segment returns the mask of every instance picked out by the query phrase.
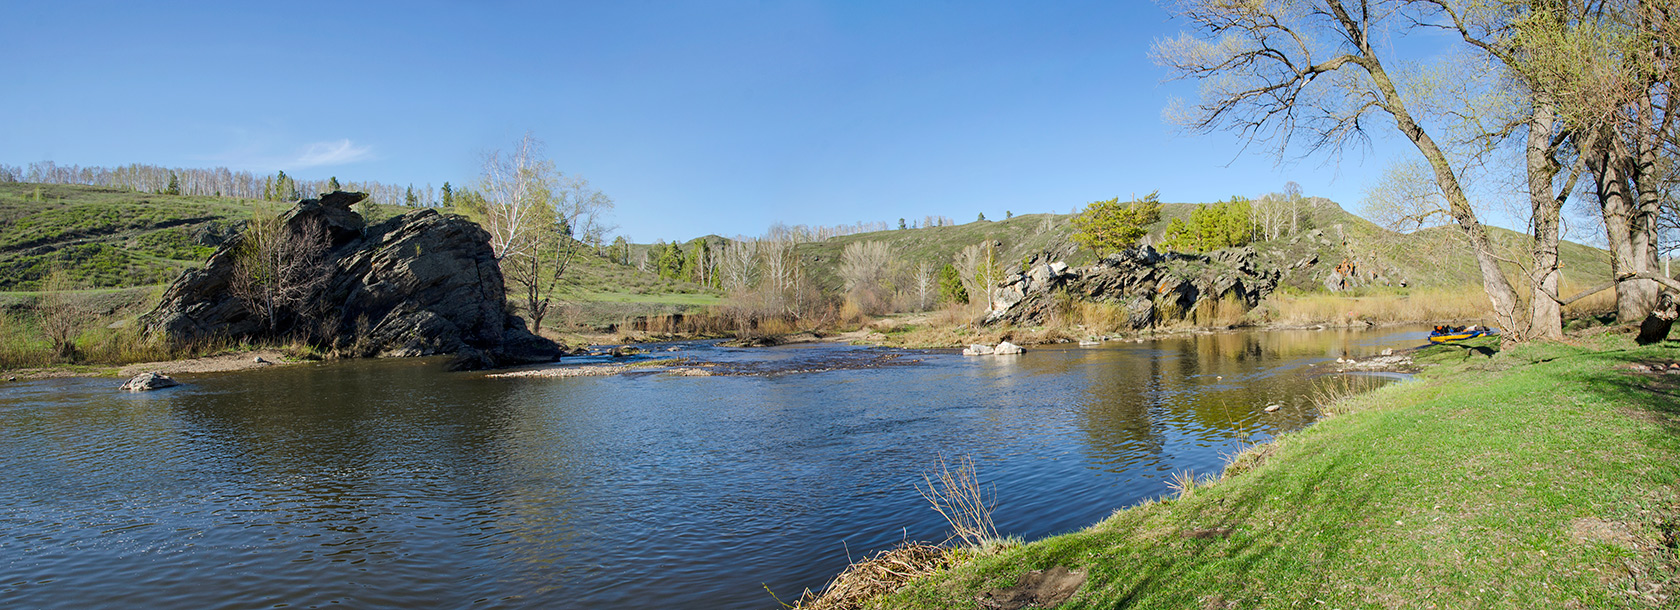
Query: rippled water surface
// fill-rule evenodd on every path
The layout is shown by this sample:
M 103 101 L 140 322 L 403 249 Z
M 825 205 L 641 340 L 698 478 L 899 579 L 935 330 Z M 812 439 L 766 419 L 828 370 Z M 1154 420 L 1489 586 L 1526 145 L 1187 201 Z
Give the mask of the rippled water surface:
M 969 358 L 942 352 L 906 353 L 891 366 L 763 376 L 687 377 L 641 374 L 614 377 L 489 379 L 479 374 L 445 372 L 437 361 L 348 362 L 181 378 L 185 386 L 141 395 L 120 394 L 110 379 L 43 380 L 0 385 L 0 598 L 8 607 L 311 607 L 776 608 L 766 586 L 786 601 L 822 584 L 852 558 L 910 539 L 943 540 L 947 529 L 912 486 L 940 455 L 975 457 L 982 480 L 996 486 L 998 530 L 1028 539 L 1075 530 L 1166 489 L 1165 478 L 1174 471 L 1218 472 L 1225 453 L 1311 423 L 1308 364 L 1421 343 L 1424 331 L 1222 333 L 1088 347 L 1045 347 L 1017 357 Z M 736 362 L 871 360 L 878 350 L 826 344 L 748 350 L 682 343 L 675 355 Z

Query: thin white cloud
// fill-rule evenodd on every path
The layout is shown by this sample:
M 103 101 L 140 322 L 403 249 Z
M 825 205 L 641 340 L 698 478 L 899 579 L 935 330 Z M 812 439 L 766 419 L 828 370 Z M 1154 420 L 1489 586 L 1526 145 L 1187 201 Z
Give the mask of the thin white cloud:
M 336 141 L 319 142 L 311 144 L 306 151 L 293 162 L 293 166 L 301 168 L 345 164 L 371 159 L 371 147 L 354 145 L 349 139 L 341 139 Z

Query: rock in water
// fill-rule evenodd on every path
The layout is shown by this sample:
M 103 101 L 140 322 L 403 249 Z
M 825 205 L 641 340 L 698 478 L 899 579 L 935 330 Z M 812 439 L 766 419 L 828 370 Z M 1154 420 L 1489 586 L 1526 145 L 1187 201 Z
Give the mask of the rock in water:
M 176 381 L 169 377 L 156 372 L 148 372 L 137 375 L 121 386 L 121 390 L 133 392 L 139 392 L 155 390 L 180 385 Z
M 462 217 L 420 209 L 370 226 L 349 207 L 367 197 L 361 193 L 336 192 L 301 202 L 281 216 L 290 231 L 320 221 L 330 238 L 323 271 L 327 276 L 297 307 L 276 310 L 273 329 L 230 292 L 241 237 L 232 239 L 213 254 L 203 268 L 185 271 L 167 290 L 158 307 L 143 318 L 146 329 L 178 342 L 301 335 L 356 356 L 415 356 L 456 354 L 455 368 L 479 368 L 555 360 L 562 354 L 559 346 L 528 331 L 523 320 L 508 311 L 502 274 L 484 229 Z
M 1023 348 L 1008 341 L 1003 341 L 994 348 L 992 352 L 995 355 L 1017 355 L 1023 353 Z
M 968 356 L 992 355 L 994 352 L 994 348 L 990 346 L 981 344 L 972 344 L 963 350 L 963 355 Z

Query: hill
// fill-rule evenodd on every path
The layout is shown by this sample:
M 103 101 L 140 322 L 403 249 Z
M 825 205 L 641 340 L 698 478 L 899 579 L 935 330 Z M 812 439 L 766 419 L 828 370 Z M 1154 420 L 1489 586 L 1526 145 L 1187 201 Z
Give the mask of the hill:
M 50 270 L 61 269 L 77 284 L 92 289 L 116 289 L 163 285 L 171 281 L 184 269 L 198 265 L 257 210 L 278 211 L 281 203 L 224 198 L 162 195 L 84 186 L 0 183 L 0 291 L 34 291 Z M 1285 271 L 1284 291 L 1299 294 L 1325 293 L 1324 280 L 1339 268 L 1357 274 L 1359 286 L 1345 295 L 1389 294 L 1417 289 L 1477 287 L 1479 274 L 1466 244 L 1453 227 L 1437 227 L 1401 234 L 1378 226 L 1325 199 L 1310 199 L 1296 232 L 1253 245 L 1263 259 Z M 797 253 L 806 262 L 813 285 L 831 293 L 840 290 L 839 262 L 846 245 L 867 241 L 884 242 L 894 252 L 902 276 L 922 263 L 943 267 L 962 248 L 989 240 L 997 246 L 1002 266 L 1018 268 L 1033 257 L 1082 265 L 1095 261 L 1094 253 L 1072 242 L 1072 215 L 1047 213 L 957 225 L 856 233 L 798 245 Z M 553 321 L 559 328 L 602 326 L 633 316 L 671 313 L 723 303 L 721 291 L 703 284 L 659 277 L 650 265 L 636 265 L 653 246 L 641 243 L 619 258 L 591 251 L 576 259 L 557 295 L 561 302 Z M 1607 257 L 1598 249 L 1566 241 L 1562 247 L 1566 291 L 1598 281 L 1609 273 Z M 1159 241 L 1168 222 L 1188 216 L 1199 204 L 1167 203 L 1145 242 Z M 1523 234 L 1489 228 L 1509 259 L 1522 260 Z M 368 204 L 358 210 L 377 219 L 400 213 L 406 208 Z M 729 241 L 715 235 L 685 242 L 685 249 L 704 239 L 716 253 Z
M 1252 245 L 1263 258 L 1284 271 L 1283 285 L 1295 293 L 1325 292 L 1324 280 L 1345 262 L 1360 276 L 1360 287 L 1349 294 L 1424 288 L 1479 288 L 1479 271 L 1467 245 L 1456 228 L 1444 225 L 1408 233 L 1394 232 L 1349 212 L 1327 199 L 1309 199 L 1297 232 Z M 1072 242 L 1071 214 L 1028 214 L 1001 221 L 977 221 L 961 225 L 852 234 L 800 247 L 816 281 L 828 289 L 839 289 L 838 262 L 846 245 L 873 240 L 888 244 L 906 269 L 923 262 L 942 267 L 962 248 L 990 240 L 996 246 L 1003 266 L 1019 268 L 1024 260 L 1038 256 L 1079 266 L 1095 261 L 1095 253 Z M 1565 241 L 1561 247 L 1565 287 L 1594 284 L 1610 274 L 1607 254 L 1601 249 Z M 1169 221 L 1186 217 L 1201 204 L 1164 203 L 1161 220 L 1150 226 L 1143 243 L 1159 243 Z M 1525 235 L 1491 226 L 1492 238 L 1512 260 L 1525 260 Z M 1515 265 L 1507 270 L 1515 276 Z

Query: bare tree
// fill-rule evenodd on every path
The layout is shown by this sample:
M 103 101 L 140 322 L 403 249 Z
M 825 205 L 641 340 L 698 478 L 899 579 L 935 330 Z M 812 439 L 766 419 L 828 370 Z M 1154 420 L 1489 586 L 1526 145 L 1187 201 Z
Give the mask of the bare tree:
M 912 282 L 916 292 L 918 301 L 918 310 L 927 310 L 931 305 L 936 294 L 936 274 L 932 264 L 925 261 L 916 266 L 912 278 Z
M 552 161 L 542 157 L 542 143 L 527 133 L 510 152 L 492 151 L 486 157 L 480 183 L 485 198 L 481 206 L 468 206 L 490 234 L 492 248 L 509 280 L 520 287 L 533 330 L 539 330 L 551 304 L 554 287 L 561 283 L 579 253 L 588 248 L 599 250 L 605 234 L 613 228 L 604 221 L 614 204 L 610 197 L 591 187 L 586 179 L 557 172 Z
M 783 312 L 798 314 L 802 304 L 798 300 L 800 283 L 802 279 L 801 270 L 795 251 L 795 243 L 792 237 L 785 234 L 778 235 L 773 231 L 771 236 L 761 239 L 758 244 L 764 270 L 760 287 L 764 290 L 765 304 L 768 309 Z
M 996 296 L 997 284 L 1002 279 L 1002 271 L 997 262 L 995 248 L 993 242 L 989 240 L 984 242 L 966 247 L 955 254 L 953 264 L 972 302 L 981 300 L 989 306 Z
M 318 217 L 292 222 L 283 217 L 269 216 L 259 212 L 252 218 L 239 238 L 230 286 L 231 293 L 258 319 L 264 321 L 271 335 L 278 332 L 281 319 L 288 314 L 306 319 L 316 313 L 314 298 L 331 275 L 327 273 L 325 256 L 331 241 L 323 222 Z
M 55 355 L 61 359 L 74 360 L 77 353 L 76 342 L 89 315 L 82 303 L 70 293 L 77 288 L 68 274 L 61 269 L 54 269 L 42 280 L 38 324 L 51 343 Z
M 1299 221 L 1301 209 L 1303 201 L 1302 189 L 1299 184 L 1293 181 L 1289 181 L 1284 185 L 1282 193 L 1283 197 L 1288 201 L 1290 213 L 1290 233 L 1294 234 L 1299 232 Z
M 1490 82 L 1513 73 L 1522 58 L 1513 26 L 1531 13 L 1525 2 L 1510 2 L 1470 7 L 1448 0 L 1319 0 L 1285 3 L 1190 0 L 1179 3 L 1179 12 L 1192 21 L 1203 34 L 1157 42 L 1155 56 L 1182 76 L 1203 81 L 1202 99 L 1195 107 L 1178 112 L 1184 125 L 1194 131 L 1230 130 L 1251 141 L 1270 141 L 1280 157 L 1292 149 L 1339 152 L 1346 143 L 1365 140 L 1374 115 L 1386 117 L 1413 144 L 1427 164 L 1446 211 L 1469 242 L 1496 319 L 1513 341 L 1526 337 L 1534 327 L 1547 337 L 1554 334 L 1551 312 L 1533 308 L 1525 319 L 1517 311 L 1521 299 L 1499 267 L 1502 261 L 1465 192 L 1463 173 L 1486 160 L 1486 155 L 1523 133 L 1538 153 L 1527 158 L 1529 184 L 1545 188 L 1531 191 L 1536 219 L 1535 263 L 1531 277 L 1539 301 L 1557 301 L 1544 287 L 1555 270 L 1556 224 L 1543 221 L 1563 199 L 1552 191 L 1557 172 L 1558 130 L 1546 120 L 1553 108 L 1545 95 L 1526 95 L 1503 108 L 1466 105 L 1480 94 L 1510 89 Z M 1459 35 L 1489 68 L 1431 75 L 1424 70 L 1391 74 L 1384 38 L 1413 28 L 1441 27 Z
M 843 249 L 840 262 L 839 273 L 849 298 L 862 309 L 873 313 L 881 307 L 884 301 L 882 293 L 889 288 L 888 281 L 892 259 L 891 251 L 887 243 L 875 241 L 863 241 L 849 244 Z
M 749 289 L 756 285 L 758 280 L 757 241 L 752 239 L 739 238 L 730 242 L 724 247 L 720 263 L 720 275 L 723 287 L 727 292 L 736 293 Z

